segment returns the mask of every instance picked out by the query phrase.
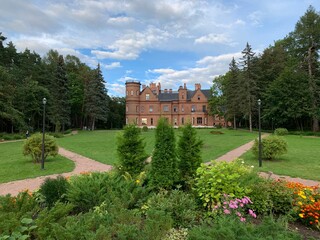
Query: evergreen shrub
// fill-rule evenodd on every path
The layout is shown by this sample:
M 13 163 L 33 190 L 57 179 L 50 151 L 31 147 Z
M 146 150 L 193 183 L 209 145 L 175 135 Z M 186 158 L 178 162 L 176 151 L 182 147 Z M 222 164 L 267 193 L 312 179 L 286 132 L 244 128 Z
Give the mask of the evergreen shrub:
M 262 158 L 268 160 L 273 160 L 282 155 L 286 153 L 287 153 L 287 142 L 281 137 L 275 135 L 271 135 L 262 139 L 261 143 L 262 145 Z M 252 150 L 255 156 L 258 157 L 259 151 L 259 143 L 257 139 L 256 139 L 253 146 L 251 150 Z

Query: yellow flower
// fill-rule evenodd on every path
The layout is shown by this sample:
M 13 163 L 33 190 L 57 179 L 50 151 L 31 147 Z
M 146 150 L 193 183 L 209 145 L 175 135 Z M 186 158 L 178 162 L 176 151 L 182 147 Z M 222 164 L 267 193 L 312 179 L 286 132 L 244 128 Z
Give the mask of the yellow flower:
M 298 203 L 301 207 L 302 203 L 300 200 Z
M 140 182 L 139 178 L 138 180 L 137 178 L 136 183 L 139 184 Z
M 300 218 L 304 218 L 304 214 L 300 213 L 299 216 Z

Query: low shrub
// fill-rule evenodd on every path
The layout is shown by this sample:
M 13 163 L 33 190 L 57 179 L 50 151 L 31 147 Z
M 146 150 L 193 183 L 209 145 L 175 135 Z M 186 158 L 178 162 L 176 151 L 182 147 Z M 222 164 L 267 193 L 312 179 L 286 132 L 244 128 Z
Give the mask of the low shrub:
M 47 134 L 55 138 L 60 138 L 64 137 L 63 133 L 59 132 L 50 132 Z
M 147 126 L 143 126 L 142 129 L 143 132 L 147 132 L 148 131 L 148 127 Z
M 269 214 L 284 215 L 288 214 L 291 212 L 293 205 L 292 191 L 286 187 L 286 183 L 281 181 L 264 180 L 251 186 L 252 190 L 248 195 L 253 202 L 251 206 L 258 214 L 265 215 Z
M 224 239 L 260 240 L 267 239 L 296 240 L 301 240 L 302 238 L 300 235 L 294 232 L 290 231 L 286 219 L 281 218 L 275 219 L 272 217 L 267 217 L 263 218 L 261 224 L 244 223 L 240 221 L 237 217 L 233 216 L 226 215 L 218 218 L 211 224 L 205 223 L 199 226 L 193 228 L 189 230 L 188 235 L 189 235 L 188 239 L 193 240 L 201 240 Z
M 288 130 L 285 128 L 278 128 L 274 130 L 274 134 L 280 136 L 284 136 L 289 134 Z
M 210 134 L 219 135 L 224 134 L 224 133 L 220 131 L 216 131 L 212 130 L 214 131 L 210 131 Z
M 219 162 L 212 161 L 210 165 L 202 164 L 200 168 L 198 168 L 195 180 L 195 184 L 194 189 L 197 195 L 202 202 L 204 207 L 210 210 L 212 210 L 214 206 L 222 202 L 224 194 L 230 195 L 230 197 L 241 198 L 247 195 L 250 191 L 249 187 L 241 184 L 241 178 L 242 178 L 250 174 L 252 170 L 248 167 L 244 165 L 242 161 L 239 159 L 229 163 L 223 161 Z
M 271 135 L 262 139 L 262 158 L 268 160 L 273 160 L 282 155 L 286 153 L 287 153 L 287 142 L 281 137 L 273 135 Z M 259 143 L 257 139 L 256 139 L 252 148 L 251 149 L 255 156 L 258 157 L 259 151 Z
M 42 141 L 43 135 L 40 133 L 38 133 L 33 135 L 25 141 L 23 148 L 23 154 L 26 155 L 31 155 L 32 158 L 35 163 L 40 163 L 42 155 Z M 45 143 L 44 150 L 44 160 L 49 156 L 56 156 L 58 153 L 58 146 L 55 141 L 54 138 L 46 134 L 45 133 L 44 145 Z
M 57 202 L 59 200 L 65 202 L 66 200 L 66 193 L 69 186 L 69 183 L 66 178 L 62 176 L 58 176 L 57 178 L 46 178 L 45 180 L 40 187 L 39 192 L 45 197 L 45 201 L 47 206 L 52 207 L 56 201 Z
M 174 190 L 170 192 L 165 190 L 163 190 L 156 194 L 155 194 L 148 199 L 147 203 L 142 206 L 142 209 L 147 213 L 152 210 L 163 211 L 167 213 L 174 221 L 174 227 L 189 227 L 194 225 L 199 217 L 198 207 L 196 203 L 195 198 L 191 195 L 182 191 L 178 190 Z

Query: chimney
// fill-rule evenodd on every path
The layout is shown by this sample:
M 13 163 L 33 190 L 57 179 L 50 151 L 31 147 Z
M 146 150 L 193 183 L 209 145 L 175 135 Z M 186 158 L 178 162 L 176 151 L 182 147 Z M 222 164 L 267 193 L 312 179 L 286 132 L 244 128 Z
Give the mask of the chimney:
M 184 89 L 186 89 L 186 83 L 184 83 Z
M 195 86 L 195 90 L 201 90 L 201 86 L 200 83 L 196 83 Z
M 142 89 L 143 91 L 146 87 L 146 85 L 142 85 Z
M 159 94 L 161 91 L 161 86 L 160 81 L 157 86 L 157 93 Z

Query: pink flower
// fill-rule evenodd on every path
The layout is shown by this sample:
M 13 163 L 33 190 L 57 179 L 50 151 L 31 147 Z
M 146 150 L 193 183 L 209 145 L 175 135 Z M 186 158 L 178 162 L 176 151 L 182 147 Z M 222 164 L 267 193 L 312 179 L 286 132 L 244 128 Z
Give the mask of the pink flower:
M 241 222 L 245 222 L 246 220 L 246 218 L 242 217 L 240 219 Z
M 240 203 L 240 207 L 244 207 L 244 204 L 242 203 Z
M 224 211 L 225 214 L 230 214 L 231 213 L 230 210 L 226 209 Z
M 252 217 L 256 218 L 256 215 L 253 210 L 249 209 L 249 213 Z
M 236 212 L 236 215 L 240 217 L 242 216 L 240 212 Z

